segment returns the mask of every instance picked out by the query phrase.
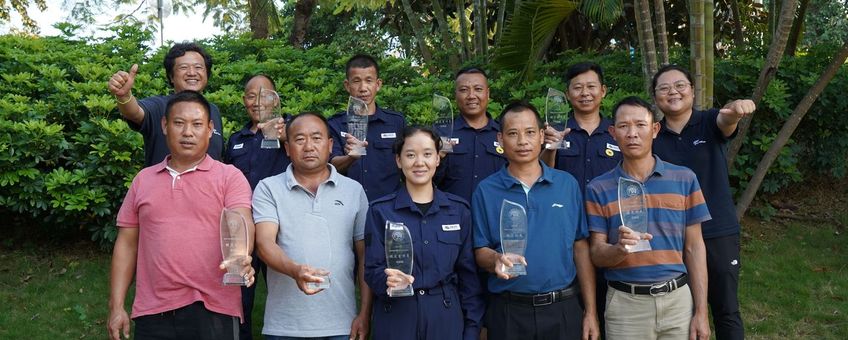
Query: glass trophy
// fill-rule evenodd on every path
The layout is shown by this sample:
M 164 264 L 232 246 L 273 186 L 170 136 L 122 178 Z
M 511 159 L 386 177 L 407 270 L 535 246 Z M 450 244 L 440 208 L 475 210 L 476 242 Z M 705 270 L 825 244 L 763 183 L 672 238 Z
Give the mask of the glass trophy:
M 347 108 L 347 133 L 351 134 L 361 142 L 365 142 L 367 137 L 368 125 L 369 118 L 368 113 L 368 106 L 364 101 L 350 95 Z M 365 146 L 360 144 L 353 147 L 350 154 L 354 155 L 363 156 L 367 154 Z
M 403 223 L 386 221 L 385 230 L 385 250 L 386 254 L 387 268 L 398 270 L 408 275 L 412 275 L 413 265 L 413 245 L 410 232 Z M 404 297 L 413 295 L 413 288 L 411 284 L 407 284 L 402 287 L 388 288 L 387 293 L 389 297 Z
M 259 108 L 260 122 L 264 124 L 262 130 L 262 132 L 264 137 L 260 146 L 263 149 L 279 149 L 280 147 L 279 134 L 275 125 L 282 120 L 279 113 L 280 109 L 280 99 L 278 95 L 275 91 L 268 89 L 260 88 L 260 93 L 257 99 L 259 102 Z
M 549 87 L 545 103 L 545 120 L 548 125 L 561 133 L 565 130 L 566 124 L 568 117 L 568 108 L 565 94 L 562 92 Z M 557 143 L 552 144 L 548 143 L 545 145 L 546 149 L 568 149 L 570 145 L 564 138 Z
M 225 208 L 221 213 L 220 231 L 222 258 L 227 271 L 224 276 L 222 281 L 223 285 L 233 285 L 244 286 L 248 283 L 246 279 L 241 273 L 243 260 L 248 256 L 248 231 L 244 217 L 237 211 Z
M 619 177 L 618 186 L 618 203 L 622 225 L 631 229 L 639 236 L 648 231 L 648 216 L 644 186 L 640 182 L 629 179 L 623 177 Z M 640 239 L 636 245 L 628 245 L 624 247 L 630 252 L 638 252 L 652 250 L 649 240 Z
M 453 150 L 453 146 L 450 142 L 452 137 L 454 118 L 451 101 L 446 97 L 434 94 L 433 97 L 433 109 L 435 113 L 435 120 L 433 126 L 433 130 L 441 138 L 442 144 L 442 151 L 450 154 Z
M 528 224 L 527 215 L 524 207 L 514 202 L 504 199 L 502 205 L 500 216 L 500 228 L 501 246 L 504 256 L 508 258 L 513 264 L 512 268 L 503 267 L 502 271 L 510 276 L 517 276 L 526 275 L 526 266 L 522 263 L 521 259 L 524 255 L 527 244 L 528 230 Z
M 310 282 L 306 283 L 307 288 L 314 290 L 330 288 L 331 283 L 330 274 L 328 270 L 332 263 L 332 248 L 330 245 L 330 229 L 326 219 L 320 216 L 312 214 L 306 214 L 301 222 L 303 226 L 308 228 L 309 237 L 303 238 L 304 262 L 317 270 L 312 275 L 323 279 L 322 283 L 314 282 Z

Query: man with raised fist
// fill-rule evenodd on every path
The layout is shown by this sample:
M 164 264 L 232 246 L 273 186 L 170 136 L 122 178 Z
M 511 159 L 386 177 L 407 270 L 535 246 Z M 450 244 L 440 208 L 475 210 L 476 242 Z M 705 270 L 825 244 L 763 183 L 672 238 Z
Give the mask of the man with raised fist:
M 138 65 L 134 63 L 128 72 L 122 70 L 115 73 L 108 82 L 108 89 L 115 97 L 119 111 L 132 129 L 141 133 L 143 137 L 145 156 L 144 163 L 145 167 L 160 163 L 170 153 L 161 126 L 161 122 L 164 118 L 167 103 L 172 95 L 153 96 L 139 100 L 133 95 L 132 91 L 138 70 Z M 174 89 L 173 93 L 189 90 L 200 92 L 204 90 L 212 73 L 212 58 L 200 46 L 192 42 L 176 43 L 169 51 L 164 59 L 164 66 L 169 84 Z M 211 103 L 210 115 L 214 125 L 207 152 L 214 160 L 221 160 L 224 143 L 222 134 L 223 128 L 221 117 L 218 107 Z

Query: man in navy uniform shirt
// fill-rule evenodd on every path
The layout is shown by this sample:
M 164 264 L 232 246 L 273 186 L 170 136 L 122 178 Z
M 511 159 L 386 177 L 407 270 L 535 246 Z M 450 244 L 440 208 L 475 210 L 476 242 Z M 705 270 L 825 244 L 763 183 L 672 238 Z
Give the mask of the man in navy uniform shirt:
M 506 164 L 506 159 L 503 154 L 503 150 L 497 142 L 497 134 L 500 130 L 500 124 L 491 117 L 487 110 L 489 99 L 489 88 L 487 75 L 482 69 L 475 67 L 469 67 L 458 71 L 455 80 L 455 99 L 461 116 L 455 120 L 451 137 L 453 146 L 453 152 L 447 154 L 442 160 L 434 180 L 439 189 L 460 196 L 470 203 L 471 195 L 479 182 L 501 168 Z
M 395 191 L 400 183 L 399 174 L 393 170 L 396 166 L 392 146 L 396 138 L 400 137 L 405 126 L 405 119 L 401 113 L 381 108 L 376 103 L 376 97 L 382 85 L 382 81 L 379 77 L 379 66 L 373 57 L 366 55 L 355 55 L 346 62 L 346 76 L 344 86 L 349 95 L 363 100 L 367 104 L 368 120 L 368 129 L 365 143 L 366 155 L 362 156 L 350 153 L 354 145 L 362 143 L 348 133 L 346 112 L 337 113 L 328 120 L 333 140 L 333 148 L 330 163 L 335 166 L 337 171 L 359 182 L 363 187 L 370 201 Z
M 696 175 L 712 219 L 703 223 L 702 232 L 705 245 L 708 274 L 708 299 L 718 340 L 733 339 L 744 339 L 744 330 L 737 296 L 740 264 L 740 225 L 738 221 L 730 188 L 726 158 L 726 143 L 736 135 L 738 122 L 744 115 L 752 113 L 756 107 L 752 100 L 734 100 L 722 108 L 703 111 L 693 109 L 694 90 L 691 76 L 687 70 L 675 65 L 669 65 L 660 69 L 652 78 L 653 100 L 666 117 L 661 122 L 661 129 L 654 143 L 653 152 L 665 161 L 690 168 Z
M 225 152 L 224 162 L 233 165 L 241 171 L 247 179 L 253 191 L 260 180 L 283 172 L 290 162 L 284 148 L 274 149 L 261 149 L 261 142 L 265 138 L 259 125 L 260 119 L 260 110 L 267 110 L 272 108 L 260 106 L 259 93 L 261 89 L 274 91 L 275 87 L 273 80 L 267 75 L 258 74 L 249 78 L 245 84 L 245 91 L 243 97 L 243 102 L 249 119 L 242 129 L 232 134 L 228 140 Z M 240 326 L 240 339 L 252 339 L 252 313 L 255 295 L 255 285 L 242 288 L 242 305 L 244 312 L 244 321 Z M 254 253 L 252 267 L 265 276 L 267 272 L 267 266 Z M 284 125 L 280 124 L 278 129 L 281 133 L 279 139 L 285 141 Z

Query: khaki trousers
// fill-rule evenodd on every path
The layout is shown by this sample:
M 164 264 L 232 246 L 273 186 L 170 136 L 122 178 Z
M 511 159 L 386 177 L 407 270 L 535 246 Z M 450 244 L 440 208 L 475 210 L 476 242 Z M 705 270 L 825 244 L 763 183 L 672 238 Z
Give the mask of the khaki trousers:
M 693 315 L 693 302 L 689 286 L 685 285 L 663 296 L 640 295 L 632 294 L 609 287 L 607 292 L 605 318 L 607 340 L 630 339 L 661 339 L 666 340 L 679 339 L 688 340 L 690 322 Z

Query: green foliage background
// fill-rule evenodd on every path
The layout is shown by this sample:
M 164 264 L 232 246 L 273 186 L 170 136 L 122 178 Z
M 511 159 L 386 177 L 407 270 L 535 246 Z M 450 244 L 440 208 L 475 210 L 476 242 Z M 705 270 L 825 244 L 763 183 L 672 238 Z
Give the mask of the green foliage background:
M 43 38 L 19 35 L 0 36 L 0 102 L 0 215 L 17 235 L 43 234 L 59 240 L 64 236 L 90 233 L 92 239 L 107 247 L 115 238 L 114 218 L 133 176 L 141 167 L 143 156 L 141 136 L 130 130 L 122 120 L 106 87 L 106 81 L 116 70 L 126 70 L 134 63 L 141 65 L 133 93 L 140 98 L 169 92 L 162 63 L 166 49 L 151 51 L 146 42 L 152 41 L 151 32 L 137 26 L 113 27 L 114 37 L 105 39 Z M 327 116 L 344 108 L 347 95 L 342 87 L 344 63 L 353 52 L 367 52 L 379 55 L 379 44 L 358 51 L 336 43 L 318 44 L 303 52 L 276 40 L 253 40 L 242 37 L 220 37 L 204 42 L 215 63 L 206 96 L 220 107 L 225 121 L 225 137 L 241 126 L 246 118 L 241 102 L 242 83 L 246 76 L 261 72 L 275 77 L 284 112 L 318 111 Z M 848 68 L 843 68 L 813 107 L 790 144 L 785 148 L 763 184 L 763 191 L 772 193 L 807 176 L 827 175 L 843 177 L 848 171 L 848 122 L 840 117 L 848 108 L 843 95 L 848 89 Z M 517 73 L 490 71 L 492 100 L 489 109 L 495 116 L 510 99 L 521 98 L 543 107 L 546 87 L 564 89 L 562 77 L 569 64 L 592 59 L 605 67 L 608 92 L 601 111 L 607 114 L 616 101 L 628 95 L 643 95 L 639 56 L 623 51 L 600 55 L 564 54 L 555 60 L 536 65 L 534 82 L 520 85 Z M 736 165 L 733 179 L 737 189 L 743 187 L 784 121 L 829 60 L 833 47 L 823 45 L 802 56 L 785 59 L 756 114 L 753 129 Z M 382 106 L 404 112 L 411 123 L 427 123 L 434 92 L 452 98 L 452 74 L 429 75 L 408 60 L 381 55 L 381 77 L 385 82 L 377 100 Z M 719 60 L 716 65 L 716 105 L 751 95 L 765 54 L 753 52 Z M 686 51 L 675 51 L 672 60 L 686 65 Z

